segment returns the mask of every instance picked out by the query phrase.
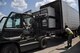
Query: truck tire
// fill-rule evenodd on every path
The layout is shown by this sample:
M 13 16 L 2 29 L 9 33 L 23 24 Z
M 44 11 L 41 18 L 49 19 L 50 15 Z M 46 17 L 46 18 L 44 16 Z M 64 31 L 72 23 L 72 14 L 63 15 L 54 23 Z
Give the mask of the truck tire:
M 16 45 L 14 44 L 8 44 L 4 46 L 3 45 L 3 49 L 2 47 L 1 53 L 19 53 L 19 51 Z
M 40 48 L 43 49 L 47 47 L 47 39 L 46 38 L 42 38 L 40 41 Z

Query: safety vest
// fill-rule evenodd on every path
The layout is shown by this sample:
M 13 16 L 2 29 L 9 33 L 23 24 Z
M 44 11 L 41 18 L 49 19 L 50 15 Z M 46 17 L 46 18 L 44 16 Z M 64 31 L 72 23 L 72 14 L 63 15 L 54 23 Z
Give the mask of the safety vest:
M 67 28 L 66 29 L 67 34 L 72 35 L 73 35 L 73 31 L 72 33 L 71 29 Z

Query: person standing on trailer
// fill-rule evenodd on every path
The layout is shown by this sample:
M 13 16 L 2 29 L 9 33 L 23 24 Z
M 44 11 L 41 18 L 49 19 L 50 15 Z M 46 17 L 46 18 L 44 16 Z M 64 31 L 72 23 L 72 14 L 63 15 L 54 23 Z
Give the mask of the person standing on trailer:
M 68 48 L 72 46 L 72 41 L 73 33 L 71 29 L 66 25 L 65 28 L 65 32 L 66 32 L 68 36 L 67 45 L 65 48 Z

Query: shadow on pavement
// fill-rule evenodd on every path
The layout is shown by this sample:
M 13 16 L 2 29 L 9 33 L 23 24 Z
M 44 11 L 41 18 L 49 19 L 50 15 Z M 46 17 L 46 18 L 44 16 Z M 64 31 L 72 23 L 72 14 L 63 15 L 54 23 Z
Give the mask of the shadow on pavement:
M 56 46 L 61 44 L 67 40 L 60 38 L 52 38 L 48 40 L 48 47 Z
M 67 40 L 60 38 L 51 38 L 49 39 L 48 40 L 48 44 L 47 48 L 56 46 L 61 44 L 65 41 Z M 41 51 L 41 49 L 32 49 L 34 50 L 27 51 L 27 53 L 33 53 L 39 51 Z M 26 52 L 25 52 L 25 53 L 26 53 Z
M 60 53 L 80 53 L 80 42 L 79 42 L 71 48 L 66 50 L 66 51 Z M 63 50 L 63 49 L 62 48 L 62 50 Z

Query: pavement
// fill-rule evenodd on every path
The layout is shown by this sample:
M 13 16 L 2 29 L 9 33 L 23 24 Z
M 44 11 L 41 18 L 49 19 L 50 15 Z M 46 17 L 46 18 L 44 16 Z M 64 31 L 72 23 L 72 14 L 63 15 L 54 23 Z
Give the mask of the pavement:
M 44 49 L 40 50 L 41 49 L 35 49 L 30 51 L 24 52 L 27 53 L 80 53 L 80 41 L 79 37 L 75 37 L 77 38 L 73 38 L 72 43 L 72 47 L 67 49 L 67 48 L 64 47 L 67 45 L 67 41 L 63 39 L 59 38 L 50 38 L 48 41 L 48 47 Z

